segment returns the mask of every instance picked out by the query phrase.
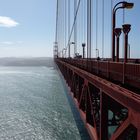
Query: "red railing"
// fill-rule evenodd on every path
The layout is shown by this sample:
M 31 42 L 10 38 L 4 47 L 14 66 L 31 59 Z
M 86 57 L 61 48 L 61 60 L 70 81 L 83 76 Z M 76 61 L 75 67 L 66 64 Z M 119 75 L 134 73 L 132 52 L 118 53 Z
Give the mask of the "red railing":
M 92 59 L 86 60 L 88 59 L 69 59 L 61 58 L 62 61 L 67 62 L 67 63 L 82 69 L 106 79 L 117 83 L 120 84 L 124 85 L 126 87 L 131 87 L 132 90 L 136 88 L 138 93 L 140 93 L 140 64 L 130 63 L 117 62 L 105 61 Z M 132 61 L 131 59 L 132 63 L 134 60 Z

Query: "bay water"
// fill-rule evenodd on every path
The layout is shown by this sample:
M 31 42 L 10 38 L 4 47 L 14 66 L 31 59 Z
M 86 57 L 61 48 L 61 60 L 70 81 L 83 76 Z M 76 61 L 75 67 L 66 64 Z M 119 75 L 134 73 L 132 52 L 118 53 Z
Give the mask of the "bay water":
M 64 89 L 63 83 L 57 71 L 54 67 L 40 66 L 36 67 L 30 66 L 32 67 L 17 67 L 8 66 L 6 67 L 0 67 L 0 140 L 80 140 L 81 138 L 74 118 L 68 101 L 67 96 Z

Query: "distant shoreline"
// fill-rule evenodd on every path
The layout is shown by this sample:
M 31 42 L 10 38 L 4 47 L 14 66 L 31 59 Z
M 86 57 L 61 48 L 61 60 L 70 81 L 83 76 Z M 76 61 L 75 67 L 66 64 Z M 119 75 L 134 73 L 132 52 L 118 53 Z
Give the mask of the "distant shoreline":
M 22 57 L 17 58 L 19 57 L 2 57 L 4 58 L 0 58 L 0 66 L 41 66 L 54 67 L 54 63 L 53 58 L 49 57 L 24 57 L 26 58 Z

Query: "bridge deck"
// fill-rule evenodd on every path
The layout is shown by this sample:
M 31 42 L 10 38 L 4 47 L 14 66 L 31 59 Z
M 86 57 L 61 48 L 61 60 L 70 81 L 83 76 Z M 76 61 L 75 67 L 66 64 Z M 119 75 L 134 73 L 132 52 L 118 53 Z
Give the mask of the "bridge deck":
M 111 139 L 109 140 L 131 139 L 129 138 L 136 140 L 140 139 L 140 131 L 139 133 L 140 125 L 140 95 L 136 94 L 136 93 L 122 87 L 111 82 L 107 80 L 108 77 L 113 80 L 117 78 L 117 82 L 137 88 L 137 91 L 139 91 L 140 69 L 140 64 L 130 64 L 106 62 L 92 61 L 88 61 L 77 59 L 56 59 L 56 62 L 70 87 L 73 94 L 74 99 L 79 107 L 81 113 L 88 129 L 89 129 L 91 138 L 97 140 L 105 140 Z M 101 75 L 101 77 L 98 76 Z

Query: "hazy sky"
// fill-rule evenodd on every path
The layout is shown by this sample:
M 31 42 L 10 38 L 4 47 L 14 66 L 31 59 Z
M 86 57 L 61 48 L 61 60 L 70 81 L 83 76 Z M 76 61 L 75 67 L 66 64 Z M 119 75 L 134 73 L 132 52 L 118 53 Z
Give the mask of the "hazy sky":
M 53 54 L 53 45 L 55 34 L 55 21 L 56 0 L 0 0 L 0 57 L 13 56 L 19 57 L 18 56 L 22 57 L 27 56 L 25 57 L 36 56 L 52 56 Z

